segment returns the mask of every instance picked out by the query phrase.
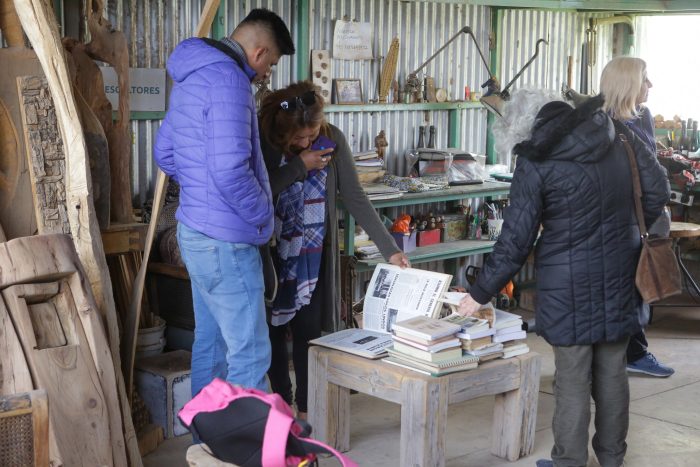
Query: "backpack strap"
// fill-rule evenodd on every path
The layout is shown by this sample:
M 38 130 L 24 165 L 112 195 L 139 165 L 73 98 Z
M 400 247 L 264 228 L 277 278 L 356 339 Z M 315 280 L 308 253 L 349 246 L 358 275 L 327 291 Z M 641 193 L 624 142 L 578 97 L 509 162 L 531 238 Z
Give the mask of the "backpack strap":
M 268 416 L 265 428 L 262 450 L 262 467 L 286 467 L 286 449 L 287 441 L 293 421 L 291 417 L 271 406 Z

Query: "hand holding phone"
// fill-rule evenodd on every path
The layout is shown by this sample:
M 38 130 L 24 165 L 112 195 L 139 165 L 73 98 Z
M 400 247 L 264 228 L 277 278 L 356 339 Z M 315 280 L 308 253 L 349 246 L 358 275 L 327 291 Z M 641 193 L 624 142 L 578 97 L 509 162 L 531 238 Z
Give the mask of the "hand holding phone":
M 326 167 L 337 144 L 324 135 L 319 135 L 308 150 L 303 151 L 300 155 L 308 171 L 322 169 Z

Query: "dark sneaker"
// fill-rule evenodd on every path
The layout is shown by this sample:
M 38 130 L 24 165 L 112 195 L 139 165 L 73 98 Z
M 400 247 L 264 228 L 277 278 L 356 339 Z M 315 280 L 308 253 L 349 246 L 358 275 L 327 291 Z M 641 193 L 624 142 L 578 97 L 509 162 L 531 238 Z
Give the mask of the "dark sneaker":
M 675 371 L 674 369 L 659 362 L 652 353 L 648 353 L 645 356 L 631 363 L 627 363 L 627 371 L 631 373 L 640 373 L 656 377 L 670 377 Z
M 545 459 L 541 459 L 536 461 L 536 467 L 553 467 L 554 465 L 552 460 Z

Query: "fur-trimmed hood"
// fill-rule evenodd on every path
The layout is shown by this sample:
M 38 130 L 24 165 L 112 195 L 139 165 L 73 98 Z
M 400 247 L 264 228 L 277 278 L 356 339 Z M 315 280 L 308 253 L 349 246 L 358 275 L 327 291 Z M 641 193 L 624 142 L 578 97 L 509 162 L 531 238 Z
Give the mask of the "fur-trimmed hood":
M 614 125 L 609 117 L 601 108 L 604 102 L 603 96 L 599 95 L 588 100 L 576 109 L 564 101 L 554 101 L 543 106 L 537 114 L 530 139 L 517 144 L 513 149 L 513 153 L 533 161 L 550 160 L 559 160 L 574 161 L 582 163 L 591 163 L 599 161 L 607 152 L 615 137 Z

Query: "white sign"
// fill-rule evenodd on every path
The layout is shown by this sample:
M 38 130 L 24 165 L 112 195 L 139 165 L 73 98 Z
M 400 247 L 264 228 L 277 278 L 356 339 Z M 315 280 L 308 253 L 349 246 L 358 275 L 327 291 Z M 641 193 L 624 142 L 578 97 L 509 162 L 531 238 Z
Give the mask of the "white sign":
M 165 69 L 155 68 L 130 68 L 129 80 L 130 92 L 130 111 L 164 111 L 165 107 L 166 73 Z M 100 67 L 103 77 L 105 93 L 112 106 L 113 110 L 118 110 L 119 89 L 118 80 L 115 70 L 111 67 Z
M 338 20 L 335 23 L 333 46 L 333 59 L 339 59 L 356 60 L 373 58 L 372 49 L 372 29 L 370 23 L 366 23 Z

